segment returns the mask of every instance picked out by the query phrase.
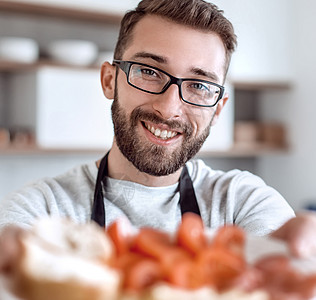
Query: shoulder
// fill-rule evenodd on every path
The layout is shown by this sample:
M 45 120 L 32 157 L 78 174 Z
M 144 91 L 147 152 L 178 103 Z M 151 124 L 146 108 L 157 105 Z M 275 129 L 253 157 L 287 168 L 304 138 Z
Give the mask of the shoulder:
M 256 190 L 261 192 L 261 194 L 280 196 L 281 197 L 279 193 L 272 187 L 267 185 L 265 181 L 260 177 L 250 172 L 236 169 L 230 170 L 229 171 L 215 170 L 208 166 L 201 160 L 197 159 L 198 160 L 193 160 L 187 163 L 188 170 L 193 182 L 195 187 L 201 187 L 203 190 L 208 189 L 214 190 L 215 187 L 217 191 L 220 190 L 226 196 L 235 196 L 239 199 L 248 196 Z
M 240 184 L 244 182 L 251 184 L 259 185 L 264 184 L 264 181 L 259 177 L 249 172 L 236 169 L 228 170 L 230 171 L 216 170 L 212 169 L 210 166 L 206 165 L 204 161 L 200 159 L 195 159 L 187 162 L 187 167 L 190 175 L 193 181 L 196 185 L 203 180 L 203 183 L 210 182 L 208 183 L 227 184 Z
M 67 187 L 69 188 L 73 186 L 76 188 L 81 187 L 79 186 L 86 185 L 92 187 L 95 185 L 98 170 L 96 165 L 95 162 L 90 162 L 90 163 L 79 165 L 69 170 L 68 171 L 57 176 L 46 180 L 48 184 L 58 185 L 63 187 Z
M 210 167 L 200 160 L 194 160 L 186 163 L 193 182 L 195 190 L 199 200 L 199 204 L 203 209 L 206 216 L 205 219 L 209 221 L 210 226 L 224 225 L 225 222 L 230 223 L 237 224 L 251 232 L 260 235 L 266 234 L 274 230 L 284 223 L 285 221 L 294 216 L 294 212 L 279 192 L 272 187 L 266 184 L 264 180 L 258 176 L 247 171 L 236 170 L 238 169 L 228 171 L 214 170 Z
M 91 162 L 91 163 L 79 165 L 64 172 L 56 176 L 52 177 L 45 177 L 34 181 L 29 183 L 20 189 L 10 194 L 13 195 L 20 195 L 32 193 L 35 195 L 43 194 L 41 196 L 48 197 L 50 193 L 58 196 L 58 190 L 66 189 L 79 188 L 83 185 L 94 185 L 96 177 L 97 172 L 97 168 L 95 164 Z
M 90 197 L 94 190 L 94 179 L 97 168 L 91 163 L 89 164 L 81 165 L 71 169 L 64 173 L 55 177 L 45 178 L 32 182 L 17 190 L 6 195 L 0 202 L 0 227 L 4 224 L 12 223 L 29 224 L 36 218 L 46 216 L 49 214 L 69 214 L 75 210 L 74 206 L 82 207 L 87 205 L 86 202 L 90 202 Z

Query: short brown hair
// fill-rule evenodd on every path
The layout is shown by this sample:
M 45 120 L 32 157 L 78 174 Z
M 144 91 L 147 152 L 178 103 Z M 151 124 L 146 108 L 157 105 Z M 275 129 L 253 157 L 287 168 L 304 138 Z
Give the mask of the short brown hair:
M 135 10 L 126 13 L 121 22 L 120 32 L 114 54 L 115 59 L 122 59 L 123 53 L 131 39 L 131 35 L 134 27 L 145 15 L 156 15 L 167 18 L 174 22 L 191 27 L 195 29 L 216 33 L 221 39 L 225 47 L 226 52 L 225 73 L 227 73 L 232 53 L 233 53 L 237 44 L 237 41 L 233 26 L 230 21 L 223 16 L 223 11 L 218 9 L 217 5 L 200 0 L 141 0 Z

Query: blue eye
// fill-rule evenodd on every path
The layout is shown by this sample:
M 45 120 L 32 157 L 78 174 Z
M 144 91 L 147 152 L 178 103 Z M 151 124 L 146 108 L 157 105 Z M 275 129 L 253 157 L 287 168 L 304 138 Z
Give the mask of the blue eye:
M 191 84 L 191 87 L 194 89 L 199 90 L 203 90 L 207 91 L 209 90 L 208 86 L 200 82 L 195 82 Z
M 142 74 L 149 76 L 157 76 L 157 74 L 154 70 L 146 68 L 144 68 L 140 70 Z
M 137 76 L 135 77 L 142 78 L 142 80 L 151 81 L 161 81 L 162 79 L 162 74 L 157 70 L 145 66 L 139 65 L 134 65 L 134 67 L 132 70 L 132 77 Z
M 208 95 L 212 93 L 211 88 L 210 90 L 210 85 L 206 83 L 201 82 L 197 82 L 193 81 L 187 83 L 186 88 L 191 93 L 201 95 Z

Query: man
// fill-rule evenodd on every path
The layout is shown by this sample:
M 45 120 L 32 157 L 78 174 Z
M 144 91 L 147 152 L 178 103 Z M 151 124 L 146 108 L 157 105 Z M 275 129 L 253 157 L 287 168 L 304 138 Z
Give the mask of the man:
M 290 238 L 295 252 L 300 246 L 289 233 L 299 224 L 301 229 L 315 220 L 311 216 L 289 220 L 294 217 L 294 213 L 282 196 L 251 173 L 234 170 L 227 173 L 213 170 L 199 160 L 189 161 L 199 150 L 219 116 L 228 98 L 223 87 L 231 56 L 236 44 L 236 38 L 231 24 L 214 5 L 198 0 L 142 0 L 136 9 L 125 15 L 115 51 L 113 64 L 104 62 L 101 72 L 101 81 L 105 97 L 113 99 L 112 112 L 115 136 L 111 150 L 104 158 L 96 163 L 80 166 L 62 175 L 34 183 L 0 201 L 0 226 L 12 223 L 28 226 L 37 218 L 49 215 L 67 216 L 82 223 L 94 220 L 102 226 L 106 226 L 124 215 L 136 226 L 149 226 L 171 231 L 175 230 L 181 220 L 181 214 L 189 211 L 200 214 L 206 226 L 213 228 L 232 223 L 243 227 L 246 231 L 258 235 L 267 235 L 287 223 L 278 233 L 279 237 Z

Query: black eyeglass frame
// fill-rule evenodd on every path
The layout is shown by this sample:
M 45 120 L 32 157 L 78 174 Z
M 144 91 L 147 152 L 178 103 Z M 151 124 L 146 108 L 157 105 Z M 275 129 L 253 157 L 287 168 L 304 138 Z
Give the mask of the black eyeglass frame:
M 126 75 L 128 84 L 137 89 L 151 94 L 163 94 L 172 84 L 176 84 L 179 89 L 179 93 L 181 98 L 184 102 L 194 106 L 205 107 L 213 107 L 217 105 L 217 103 L 223 98 L 225 88 L 222 86 L 216 83 L 200 79 L 182 78 L 178 78 L 169 74 L 165 71 L 147 64 L 142 63 L 133 61 L 113 60 L 113 65 L 117 65 Z M 163 88 L 160 92 L 152 92 L 141 88 L 133 84 L 129 80 L 129 75 L 132 64 L 136 64 L 154 69 L 167 75 L 171 79 Z M 186 81 L 202 82 L 218 87 L 220 90 L 219 95 L 215 103 L 211 105 L 205 105 L 201 104 L 193 103 L 183 98 L 181 84 Z

